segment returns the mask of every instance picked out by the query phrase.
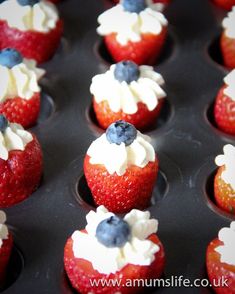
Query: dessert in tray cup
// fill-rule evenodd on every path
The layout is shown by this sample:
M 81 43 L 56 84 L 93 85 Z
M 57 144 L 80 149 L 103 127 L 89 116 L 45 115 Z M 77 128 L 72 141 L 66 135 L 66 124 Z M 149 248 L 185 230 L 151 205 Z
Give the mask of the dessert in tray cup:
M 215 121 L 219 129 L 228 134 L 235 135 L 235 69 L 229 73 L 224 79 L 224 83 L 225 83 L 219 91 L 215 101 L 214 112 Z
M 59 44 L 61 38 L 63 27 L 62 21 L 59 18 L 57 10 L 54 4 L 45 0 L 6 0 L 0 4 L 0 49 L 10 48 L 14 48 L 21 52 L 23 56 L 30 59 L 34 59 L 39 63 L 44 62 L 51 58 L 55 52 Z
M 206 260 L 207 270 L 210 281 L 213 287 L 215 292 L 219 294 L 235 294 L 235 220 L 230 225 L 230 227 L 222 228 L 219 232 L 218 237 L 213 240 L 207 247 Z
M 215 121 L 219 129 L 223 131 L 228 134 L 235 135 L 235 69 L 229 73 L 224 79 L 224 83 L 225 83 L 219 91 L 217 96 L 216 99 L 214 107 L 214 113 Z
M 0 115 L 0 207 L 9 207 L 17 203 L 22 201 L 31 195 L 39 185 L 42 174 L 42 153 L 40 145 L 35 135 L 29 132 L 24 130 L 22 126 L 18 124 L 8 122 L 6 118 L 2 115 Z
M 8 48 L 0 51 L 0 74 L 1 78 L 0 87 L 0 114 L 4 114 L 11 122 L 19 123 L 24 127 L 30 127 L 36 123 L 40 109 L 40 88 L 37 81 L 44 75 L 45 71 L 36 67 L 36 64 L 34 60 L 23 59 L 21 54 L 17 50 Z
M 150 213 L 147 211 L 143 212 L 135 209 L 125 215 L 123 219 L 110 212 L 103 206 L 99 206 L 96 211 L 90 211 L 86 217 L 87 223 L 85 230 L 75 231 L 67 241 L 64 251 L 64 263 L 67 274 L 74 288 L 80 293 L 138 293 L 144 290 L 133 283 L 132 287 L 124 284 L 128 282 L 134 282 L 135 279 L 140 279 L 147 280 L 160 278 L 164 269 L 165 259 L 165 255 L 163 246 L 156 234 L 158 227 L 158 220 L 150 218 Z M 119 280 L 122 285 L 104 286 L 94 286 L 91 282 L 102 280 L 107 282 L 111 280 L 115 281 Z
M 144 209 L 149 206 L 159 167 L 158 160 L 153 147 L 150 143 L 150 138 L 142 134 L 132 125 L 123 121 L 117 121 L 109 126 L 105 133 L 91 144 L 84 159 L 84 171 L 87 182 L 90 189 L 96 205 L 105 205 L 111 212 L 122 213 L 127 212 L 134 208 L 140 209 Z
M 140 66 L 131 61 L 123 61 L 111 66 L 109 70 L 103 74 L 96 75 L 92 80 L 90 90 L 93 95 L 93 106 L 96 117 L 100 126 L 105 129 L 112 123 L 118 120 L 124 120 L 134 125 L 138 129 L 143 130 L 155 124 L 163 105 L 166 94 L 161 87 L 164 83 L 162 76 L 158 73 L 154 71 L 153 67 L 144 65 Z
M 6 221 L 6 214 L 2 211 L 0 209 L 0 285 L 1 287 L 4 283 L 6 277 L 6 273 L 7 265 L 8 265 L 12 250 L 13 244 L 13 239 L 12 235 L 9 231 L 5 223 Z
M 225 211 L 235 215 L 235 148 L 232 144 L 228 144 L 223 147 L 224 154 L 216 156 L 215 162 L 219 167 L 216 174 L 214 181 L 214 194 L 216 202 L 219 207 Z
M 123 0 L 121 3 L 106 11 L 98 17 L 99 26 L 97 31 L 104 39 L 106 46 L 114 61 L 117 62 L 124 60 L 130 60 L 140 65 L 143 64 L 154 64 L 161 51 L 166 39 L 168 22 L 161 12 L 157 11 L 159 4 L 155 4 L 150 0 Z
M 223 20 L 222 25 L 224 30 L 223 30 L 220 41 L 220 45 L 224 62 L 225 65 L 229 68 L 235 68 L 235 6 L 233 6 L 231 11 L 228 13 L 227 17 Z

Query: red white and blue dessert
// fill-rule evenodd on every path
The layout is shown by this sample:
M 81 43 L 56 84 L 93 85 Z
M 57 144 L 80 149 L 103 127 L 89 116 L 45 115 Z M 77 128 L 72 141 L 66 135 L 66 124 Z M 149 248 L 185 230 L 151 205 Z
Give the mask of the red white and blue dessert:
M 149 205 L 158 172 L 159 166 L 158 160 L 153 147 L 150 143 L 150 138 L 142 134 L 132 125 L 124 121 L 117 121 L 109 126 L 104 134 L 92 143 L 88 150 L 84 160 L 84 171 L 87 182 L 90 189 L 96 205 L 105 205 L 111 212 L 122 213 L 127 212 L 134 208 L 141 209 L 145 209 Z
M 7 48 L 15 48 L 26 58 L 31 59 L 35 59 L 38 63 L 45 62 L 53 56 L 59 44 L 61 38 L 63 27 L 62 21 L 59 18 L 57 10 L 54 4 L 46 0 L 4 0 L 0 5 L 0 50 Z
M 0 207 L 9 207 L 24 200 L 34 192 L 38 186 L 42 175 L 42 153 L 40 145 L 35 135 L 29 132 L 24 130 L 22 126 L 18 124 L 9 122 L 3 115 L 0 115 Z
M 160 278 L 164 269 L 165 259 L 165 255 L 163 246 L 156 234 L 158 227 L 158 220 L 150 218 L 150 213 L 134 209 L 122 218 L 108 211 L 103 205 L 97 208 L 96 212 L 92 211 L 86 216 L 87 222 L 85 230 L 76 230 L 67 241 L 64 251 L 64 263 L 67 274 L 74 288 L 80 293 L 138 293 L 143 291 L 143 285 L 134 285 L 134 279 L 140 279 L 147 280 Z M 91 283 L 99 280 L 106 281 L 120 281 L 115 285 L 109 284 L 96 286 Z M 133 287 L 127 285 L 127 281 Z
M 20 124 L 24 127 L 29 127 L 35 124 L 39 115 L 41 90 L 38 84 L 38 82 L 44 74 L 44 70 L 37 68 L 34 60 L 23 59 L 22 55 L 17 50 L 8 48 L 4 50 L 0 51 L 0 74 L 1 78 L 0 89 L 0 114 L 4 114 L 9 121 Z
M 158 117 L 162 108 L 166 94 L 164 90 L 160 87 L 165 84 L 163 78 L 159 73 L 155 72 L 153 67 L 144 65 L 140 66 L 131 61 L 123 61 L 111 66 L 109 70 L 103 74 L 96 75 L 92 80 L 90 91 L 93 95 L 93 106 L 96 117 L 99 124 L 104 130 L 112 123 L 118 120 L 124 120 L 134 125 L 137 129 L 144 130 L 156 123 Z
M 164 45 L 167 33 L 167 20 L 163 14 L 159 10 L 159 4 L 155 3 L 151 0 L 123 0 L 121 3 L 106 11 L 99 16 L 98 19 L 99 26 L 97 30 L 98 34 L 102 36 L 109 52 L 116 63 L 125 60 L 130 60 L 140 65 L 147 64 L 151 65 L 155 63 Z

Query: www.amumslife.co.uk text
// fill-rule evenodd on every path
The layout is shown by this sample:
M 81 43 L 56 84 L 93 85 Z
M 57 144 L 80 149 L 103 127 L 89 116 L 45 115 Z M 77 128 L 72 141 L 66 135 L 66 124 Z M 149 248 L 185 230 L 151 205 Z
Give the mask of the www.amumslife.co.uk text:
M 119 288 L 124 287 L 157 287 L 174 288 L 181 287 L 190 288 L 197 287 L 195 288 L 206 287 L 212 287 L 216 288 L 221 287 L 228 287 L 228 281 L 225 277 L 221 277 L 221 279 L 215 280 L 211 282 L 207 278 L 201 279 L 197 279 L 191 280 L 182 276 L 171 276 L 170 278 L 148 279 L 121 279 L 123 278 L 115 279 L 90 279 L 90 284 L 92 288 L 101 287 L 115 287 Z

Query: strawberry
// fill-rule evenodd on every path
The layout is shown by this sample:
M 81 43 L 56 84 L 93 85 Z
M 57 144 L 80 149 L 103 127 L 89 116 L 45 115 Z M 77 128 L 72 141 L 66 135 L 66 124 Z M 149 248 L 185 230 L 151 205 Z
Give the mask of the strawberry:
M 63 24 L 61 20 L 58 21 L 56 27 L 48 33 L 44 33 L 33 31 L 21 31 L 17 29 L 9 27 L 6 21 L 0 20 L 0 50 L 7 48 L 14 48 L 21 52 L 23 56 L 29 59 L 35 59 L 39 63 L 45 62 L 51 58 L 55 52 L 59 44 L 63 29 Z
M 13 243 L 13 238 L 11 233 L 9 231 L 8 236 L 8 238 L 7 239 L 3 239 L 2 242 L 3 242 L 1 247 L 0 248 L 0 282 L 3 283 L 5 279 L 7 264 L 8 266 L 9 259 L 12 251 Z
M 109 34 L 103 38 L 108 49 L 108 50 L 115 62 L 118 62 L 124 60 L 130 60 L 134 62 L 139 65 L 144 64 L 150 65 L 155 63 L 157 58 L 161 51 L 164 44 L 165 38 L 166 40 L 167 31 L 166 27 L 164 27 L 159 35 L 149 34 L 142 34 L 141 41 L 137 42 L 133 42 L 129 41 L 126 45 L 121 45 L 116 39 L 116 33 Z
M 216 174 L 214 182 L 214 193 L 216 202 L 219 207 L 225 211 L 229 212 L 230 213 L 235 214 L 235 192 L 232 188 L 230 184 L 228 184 L 222 179 L 221 175 L 225 168 L 224 166 L 223 166 L 219 168 Z
M 20 124 L 24 127 L 29 127 L 35 124 L 37 120 L 39 114 L 40 108 L 40 93 L 34 93 L 34 94 L 31 99 L 28 100 L 20 98 L 21 97 L 16 97 L 12 99 L 7 99 L 4 103 L 0 103 L 0 114 L 4 114 L 9 121 L 14 122 Z
M 158 104 L 153 111 L 149 111 L 147 107 L 144 103 L 140 102 L 138 104 L 138 110 L 136 113 L 132 114 L 128 114 L 124 113 L 121 109 L 119 112 L 114 112 L 111 110 L 107 101 L 103 101 L 99 103 L 97 103 L 94 98 L 93 101 L 93 106 L 99 125 L 104 129 L 105 129 L 112 123 L 118 120 L 124 120 L 132 124 L 138 129 L 143 130 L 155 123 L 155 122 L 161 111 L 164 100 L 162 99 L 159 100 Z
M 223 245 L 223 241 L 222 243 L 218 238 L 215 238 L 209 245 L 207 249 L 206 258 L 206 263 L 208 276 L 211 283 L 211 284 L 215 286 L 213 287 L 216 293 L 221 294 L 234 294 L 235 292 L 235 266 L 227 264 L 228 263 L 222 263 L 220 260 L 220 255 L 215 249 L 219 246 Z M 222 278 L 227 281 L 227 283 L 228 287 L 224 286 L 217 287 L 221 282 Z
M 224 63 L 228 68 L 235 68 L 235 39 L 227 37 L 224 31 L 221 36 L 220 43 L 220 45 L 223 57 Z
M 130 211 L 132 208 L 145 209 L 149 205 L 151 196 L 157 176 L 159 166 L 157 158 L 154 162 L 150 162 L 143 168 L 138 167 L 133 165 L 128 167 L 124 175 L 119 176 L 115 173 L 113 174 L 109 174 L 104 165 L 98 164 L 95 165 L 90 163 L 90 158 L 87 154 L 84 161 L 84 171 L 87 182 L 93 196 L 94 200 L 97 205 L 104 205 L 109 210 L 113 212 L 122 213 Z
M 64 251 L 64 261 L 65 269 L 73 287 L 80 293 L 95 293 L 104 294 L 117 293 L 119 292 L 125 294 L 134 293 L 138 293 L 144 290 L 140 287 L 125 287 L 124 283 L 136 279 L 155 279 L 160 278 L 163 272 L 164 267 L 165 263 L 165 255 L 163 246 L 155 233 L 147 238 L 156 244 L 160 247 L 160 250 L 155 254 L 155 258 L 151 265 L 147 266 L 134 265 L 130 264 L 127 265 L 119 271 L 114 274 L 110 274 L 108 275 L 99 273 L 98 271 L 94 269 L 92 265 L 89 261 L 79 258 L 75 258 L 73 251 L 73 242 L 72 238 L 68 238 Z M 105 286 L 100 285 L 96 287 L 92 287 L 91 281 L 97 281 L 102 279 L 107 281 L 112 280 L 118 280 L 122 282 L 123 286 Z M 105 256 L 104 261 L 105 263 Z
M 235 4 L 235 0 L 213 0 L 214 3 L 220 7 L 226 9 L 226 10 L 230 10 Z
M 47 0 L 55 4 L 59 3 L 61 1 L 59 0 Z
M 9 152 L 9 156 L 8 160 L 4 160 L 0 158 L 0 207 L 8 207 L 12 205 L 22 201 L 32 194 L 39 185 L 42 174 L 42 153 L 40 145 L 35 135 L 32 134 L 33 138 L 31 142 L 27 144 L 24 151 L 17 150 L 13 150 Z
M 220 90 L 218 94 L 215 102 L 214 111 L 214 115 L 216 123 L 221 130 L 229 134 L 235 135 L 235 101 L 234 101 L 224 93 L 224 89 L 228 86 L 224 85 Z

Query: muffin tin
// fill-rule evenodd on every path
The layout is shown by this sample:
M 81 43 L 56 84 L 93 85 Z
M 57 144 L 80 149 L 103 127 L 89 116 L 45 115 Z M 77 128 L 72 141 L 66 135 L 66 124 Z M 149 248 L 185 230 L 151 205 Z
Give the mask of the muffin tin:
M 208 243 L 216 237 L 220 228 L 228 225 L 234 217 L 218 209 L 213 202 L 213 177 L 216 167 L 213 160 L 217 154 L 221 154 L 223 146 L 228 143 L 235 144 L 235 138 L 226 135 L 216 129 L 212 116 L 211 106 L 227 70 L 221 64 L 218 42 L 218 37 L 221 31 L 220 24 L 226 12 L 216 7 L 208 0 L 174 0 L 165 12 L 169 22 L 169 37 L 159 63 L 155 67 L 163 76 L 166 82 L 167 101 L 158 123 L 146 133 L 151 136 L 160 161 L 160 172 L 149 209 L 152 215 L 159 220 L 159 230 L 158 234 L 164 245 L 167 259 L 165 270 L 165 279 L 175 275 L 191 279 L 206 278 L 205 263 L 205 254 Z M 110 0 L 65 0 L 58 6 L 65 23 L 65 30 L 61 48 L 50 62 L 44 65 L 48 73 L 43 82 L 43 91 L 52 98 L 44 99 L 40 122 L 33 129 L 42 145 L 44 156 L 44 174 L 40 187 L 28 200 L 5 210 L 15 241 L 13 253 L 8 271 L 8 280 L 4 290 L 6 294 L 22 293 L 27 294 L 58 293 L 69 294 L 74 292 L 64 272 L 63 263 L 63 250 L 66 240 L 74 230 L 83 228 L 85 224 L 85 216 L 94 206 L 83 173 L 83 158 L 90 143 L 102 133 L 96 122 L 91 106 L 91 97 L 89 90 L 91 79 L 95 74 L 105 71 L 109 67 L 110 58 L 105 50 L 101 40 L 95 30 L 97 26 L 96 17 L 111 5 Z M 151 293 L 211 293 L 209 288 L 161 288 L 151 289 Z

